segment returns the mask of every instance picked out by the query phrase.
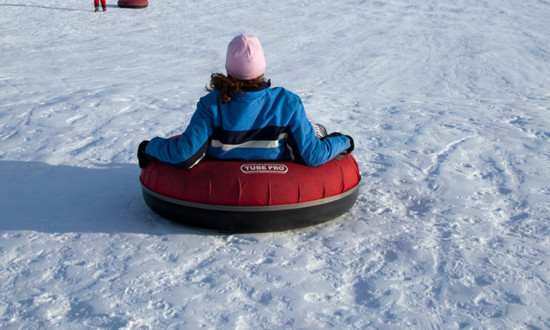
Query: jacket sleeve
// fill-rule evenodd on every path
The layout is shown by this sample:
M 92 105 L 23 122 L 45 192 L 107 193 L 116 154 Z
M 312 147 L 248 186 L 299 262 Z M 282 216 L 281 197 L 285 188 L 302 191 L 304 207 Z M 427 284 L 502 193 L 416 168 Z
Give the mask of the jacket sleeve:
M 346 150 L 350 147 L 350 139 L 339 133 L 333 133 L 326 137 L 320 139 L 316 136 L 312 126 L 307 117 L 301 100 L 299 100 L 293 115 L 289 123 L 290 134 L 289 135 L 289 144 L 292 150 L 295 161 L 302 163 L 308 166 L 318 166 L 330 160 L 340 153 Z
M 179 137 L 165 139 L 167 138 L 156 137 L 151 140 L 147 146 L 146 153 L 153 158 L 177 168 L 190 168 L 199 162 L 206 154 L 212 133 L 213 129 L 213 121 L 212 114 L 199 102 L 187 128 Z

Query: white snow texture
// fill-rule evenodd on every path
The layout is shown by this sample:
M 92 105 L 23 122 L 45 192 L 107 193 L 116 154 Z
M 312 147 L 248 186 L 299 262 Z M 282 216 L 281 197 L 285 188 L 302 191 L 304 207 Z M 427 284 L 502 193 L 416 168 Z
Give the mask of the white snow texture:
M 197 329 L 439 328 L 546 329 L 550 327 L 550 8 L 549 0 L 425 0 L 351 0 L 249 1 L 150 0 L 147 9 L 120 9 L 110 0 L 106 12 L 94 13 L 92 1 L 4 0 L 0 2 L 0 239 L 0 329 Z M 183 132 L 212 72 L 224 72 L 226 44 L 239 32 L 259 36 L 266 54 L 268 79 L 300 95 L 308 114 L 329 129 L 353 136 L 362 177 L 360 195 L 352 210 L 337 219 L 316 227 L 278 233 L 225 235 L 175 224 L 153 213 L 142 199 L 136 155 L 138 143 L 156 136 L 170 136 Z

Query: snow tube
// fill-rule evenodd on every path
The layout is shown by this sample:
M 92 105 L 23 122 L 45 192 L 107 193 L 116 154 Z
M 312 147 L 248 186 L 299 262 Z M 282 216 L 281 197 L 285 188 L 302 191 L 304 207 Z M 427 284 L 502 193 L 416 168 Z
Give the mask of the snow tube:
M 355 202 L 359 192 L 360 172 L 355 158 L 349 154 L 342 158 L 332 160 L 318 167 L 310 167 L 290 162 L 229 161 L 224 160 L 204 159 L 191 169 L 185 170 L 173 168 L 161 162 L 153 161 L 142 171 L 140 176 L 144 200 L 151 209 L 163 217 L 188 225 L 236 233 L 281 231 L 305 227 L 325 222 L 340 216 L 351 208 Z
M 148 6 L 148 0 L 118 0 L 118 6 L 122 8 L 133 8 L 137 9 L 140 8 L 144 8 Z

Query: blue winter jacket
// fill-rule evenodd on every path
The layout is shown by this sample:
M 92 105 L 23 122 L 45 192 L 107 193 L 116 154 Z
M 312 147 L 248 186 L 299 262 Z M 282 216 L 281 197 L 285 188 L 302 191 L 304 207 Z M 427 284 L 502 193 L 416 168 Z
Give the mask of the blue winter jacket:
M 338 133 L 334 133 L 320 140 L 315 134 L 313 128 L 306 115 L 301 99 L 295 94 L 281 87 L 253 91 L 244 92 L 230 102 L 222 103 L 218 92 L 214 91 L 201 98 L 186 130 L 177 138 L 167 139 L 158 137 L 151 139 L 146 148 L 146 153 L 151 157 L 179 168 L 189 168 L 195 165 L 205 156 L 221 159 L 260 160 L 290 160 L 310 166 L 319 166 L 350 147 L 350 140 L 345 136 Z

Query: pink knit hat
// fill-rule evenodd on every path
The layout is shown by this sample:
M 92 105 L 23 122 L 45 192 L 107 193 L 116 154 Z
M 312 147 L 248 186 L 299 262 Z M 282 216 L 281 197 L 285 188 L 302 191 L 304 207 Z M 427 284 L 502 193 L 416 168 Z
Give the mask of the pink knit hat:
M 241 80 L 248 80 L 256 78 L 264 74 L 266 64 L 263 50 L 259 40 L 257 37 L 242 34 L 237 36 L 229 43 L 226 58 L 226 70 L 228 75 Z

